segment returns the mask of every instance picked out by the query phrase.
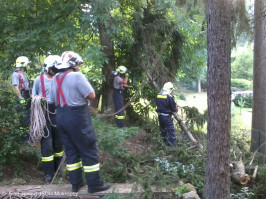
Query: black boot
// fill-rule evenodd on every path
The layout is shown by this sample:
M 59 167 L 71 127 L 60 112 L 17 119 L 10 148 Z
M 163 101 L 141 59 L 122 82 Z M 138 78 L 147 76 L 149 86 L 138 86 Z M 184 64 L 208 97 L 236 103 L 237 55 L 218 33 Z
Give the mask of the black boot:
M 89 193 L 93 193 L 107 190 L 111 187 L 109 183 L 108 183 L 103 182 L 99 184 L 94 186 L 90 186 L 88 187 L 88 191 Z
M 48 183 L 51 183 L 53 178 L 52 175 L 48 175 L 48 174 L 44 176 L 44 181 Z
M 80 189 L 81 188 L 86 184 L 82 181 L 83 182 L 81 182 L 78 184 L 72 184 L 72 192 L 78 192 Z

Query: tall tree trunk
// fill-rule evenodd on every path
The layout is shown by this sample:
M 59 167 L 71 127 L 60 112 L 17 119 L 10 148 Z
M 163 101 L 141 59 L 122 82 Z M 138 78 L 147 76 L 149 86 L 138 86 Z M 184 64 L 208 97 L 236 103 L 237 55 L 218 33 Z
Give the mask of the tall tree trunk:
M 223 198 L 230 198 L 230 174 L 229 157 L 230 126 L 231 122 L 230 111 L 230 101 L 231 97 L 230 84 L 230 62 L 231 40 L 230 41 L 231 29 L 230 21 L 231 15 L 231 0 L 206 0 L 206 10 L 208 30 L 207 31 L 208 65 L 208 86 L 207 90 L 208 110 L 207 142 L 207 158 L 205 172 L 205 179 L 204 198 L 210 199 Z
M 105 54 L 107 59 L 108 59 L 108 62 L 104 64 L 102 71 L 102 74 L 105 78 L 102 85 L 102 102 L 101 109 L 102 113 L 109 113 L 114 112 L 114 106 L 112 97 L 113 91 L 113 77 L 112 72 L 114 69 L 115 61 L 114 52 L 114 48 L 113 43 L 107 33 L 106 28 L 103 24 L 100 24 L 99 27 L 100 39 L 104 54 Z
M 266 142 L 266 93 L 266 44 L 265 35 L 266 37 L 266 20 L 265 16 L 266 8 L 266 0 L 255 0 L 255 28 L 254 51 L 254 57 L 253 80 L 253 101 L 252 124 L 251 150 L 253 152 L 257 150 L 262 154 L 262 159 L 259 160 L 263 163 L 266 163 L 266 144 L 261 145 Z
M 201 91 L 201 81 L 198 77 L 197 84 L 197 92 L 200 93 Z

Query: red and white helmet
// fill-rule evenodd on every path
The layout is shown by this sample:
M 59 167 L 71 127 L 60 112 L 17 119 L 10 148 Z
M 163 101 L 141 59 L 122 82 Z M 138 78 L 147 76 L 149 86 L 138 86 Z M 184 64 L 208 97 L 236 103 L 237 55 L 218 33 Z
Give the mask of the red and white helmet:
M 72 51 L 66 51 L 64 52 L 63 52 L 61 56 L 62 62 L 62 64 L 58 66 L 57 65 L 57 69 L 66 69 L 72 67 L 72 68 L 76 67 L 81 64 L 84 63 L 84 62 L 80 55 Z

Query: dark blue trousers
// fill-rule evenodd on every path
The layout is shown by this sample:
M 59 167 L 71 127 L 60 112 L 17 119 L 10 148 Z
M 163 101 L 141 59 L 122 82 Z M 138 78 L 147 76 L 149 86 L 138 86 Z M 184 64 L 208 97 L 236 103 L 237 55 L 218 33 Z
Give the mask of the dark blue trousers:
M 115 112 L 116 112 L 121 109 L 124 105 L 124 91 L 121 89 L 115 89 L 114 87 L 113 95 L 113 99 L 115 106 Z M 115 115 L 115 120 L 117 127 L 121 128 L 125 127 L 124 122 L 125 115 L 124 114 L 124 110 L 121 111 Z
M 57 169 L 61 161 L 63 154 L 63 145 L 59 136 L 59 134 L 56 127 L 52 125 L 56 125 L 55 120 L 55 114 L 51 114 L 55 112 L 55 108 L 54 104 L 48 104 L 48 109 L 50 113 L 47 113 L 45 117 L 46 117 L 46 120 L 47 128 L 44 129 L 45 133 L 45 138 L 44 136 L 41 140 L 41 145 L 42 165 L 45 175 L 52 175 Z
M 159 115 L 158 117 L 160 126 L 161 134 L 162 137 L 164 142 L 167 146 L 176 146 L 176 136 L 174 127 L 173 120 L 171 116 L 172 115 L 167 116 Z
M 97 139 L 92 126 L 91 120 L 91 116 L 88 105 L 83 106 L 75 107 L 66 106 L 62 107 L 57 107 L 56 121 L 58 130 L 65 149 L 66 157 L 67 167 L 69 171 L 69 176 L 71 184 L 78 184 L 83 181 L 82 176 L 82 165 L 84 168 L 94 168 L 96 169 L 85 173 L 88 186 L 93 186 L 101 183 L 101 181 L 98 168 L 94 166 L 99 164 L 98 159 Z

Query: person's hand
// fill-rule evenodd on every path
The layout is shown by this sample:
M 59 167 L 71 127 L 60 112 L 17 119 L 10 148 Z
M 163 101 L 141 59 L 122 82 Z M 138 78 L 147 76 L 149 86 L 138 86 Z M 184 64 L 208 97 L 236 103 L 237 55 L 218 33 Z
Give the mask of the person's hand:
M 19 100 L 20 104 L 25 104 L 26 102 L 27 101 L 23 98 L 20 98 Z

